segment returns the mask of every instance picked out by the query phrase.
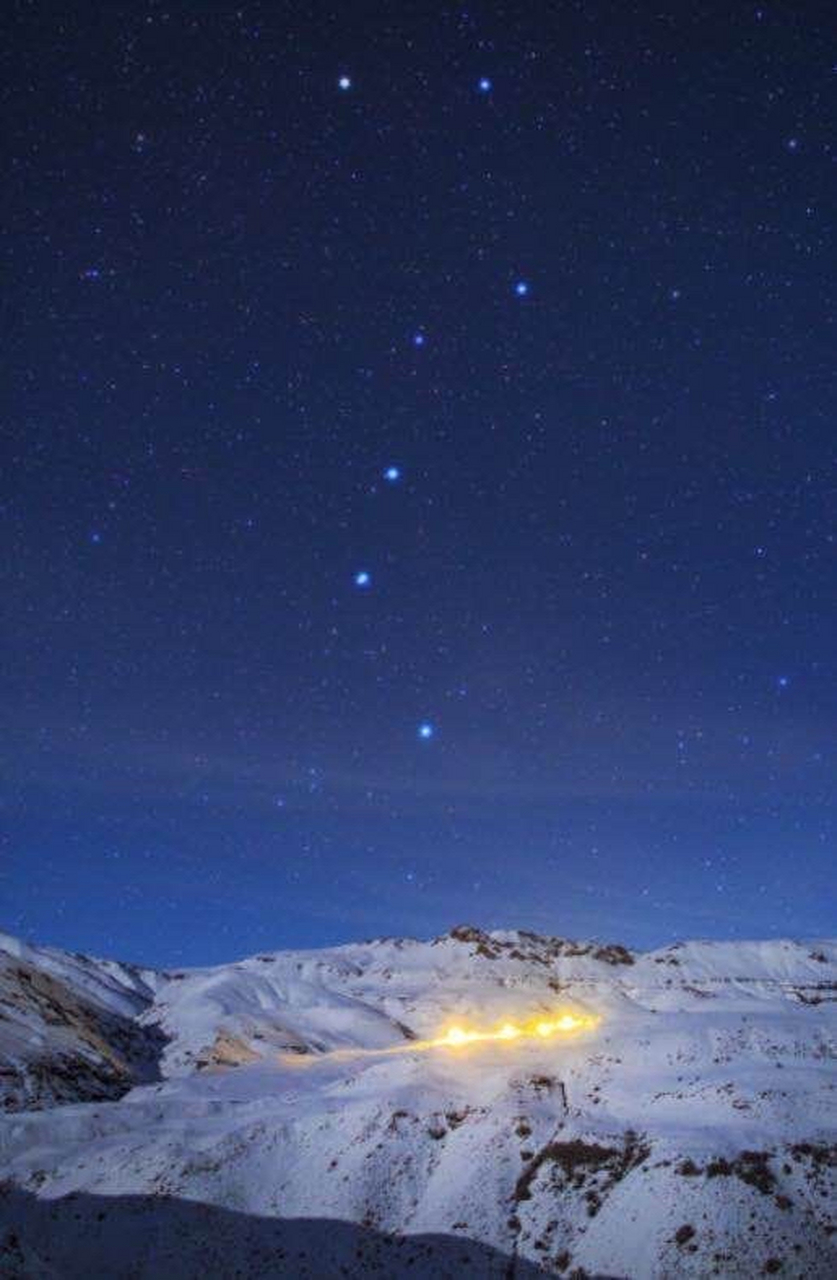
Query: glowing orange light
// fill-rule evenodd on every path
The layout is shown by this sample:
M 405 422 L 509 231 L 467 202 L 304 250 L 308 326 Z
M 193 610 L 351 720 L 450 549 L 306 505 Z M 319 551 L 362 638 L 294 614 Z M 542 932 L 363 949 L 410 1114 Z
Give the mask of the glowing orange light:
M 529 1038 L 545 1039 L 554 1036 L 566 1036 L 594 1029 L 601 1021 L 600 1016 L 566 1009 L 549 1018 L 536 1016 L 519 1023 L 508 1021 L 497 1024 L 494 1029 L 483 1030 L 468 1028 L 458 1023 L 450 1026 L 437 1038 L 422 1040 L 415 1040 L 393 1046 L 375 1049 L 367 1048 L 334 1049 L 325 1054 L 306 1056 L 290 1054 L 281 1055 L 280 1060 L 289 1067 L 314 1066 L 323 1059 L 351 1060 L 359 1058 L 421 1053 L 441 1048 L 458 1049 L 473 1043 L 497 1041 L 504 1042 Z
M 467 1029 L 458 1024 L 450 1027 L 438 1039 L 422 1042 L 429 1047 L 458 1047 L 475 1042 L 504 1041 L 533 1037 L 546 1038 L 559 1034 L 568 1034 L 592 1029 L 600 1023 L 598 1015 L 565 1011 L 550 1019 L 536 1018 L 521 1023 L 505 1022 L 493 1030 Z

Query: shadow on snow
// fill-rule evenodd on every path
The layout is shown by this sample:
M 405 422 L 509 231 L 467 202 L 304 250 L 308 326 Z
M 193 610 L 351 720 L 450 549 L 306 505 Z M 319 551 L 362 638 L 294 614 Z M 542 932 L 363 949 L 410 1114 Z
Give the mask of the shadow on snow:
M 476 1280 L 533 1280 L 544 1275 L 540 1268 L 471 1239 L 442 1234 L 393 1236 L 354 1222 L 324 1219 L 285 1219 L 254 1216 L 207 1204 L 161 1196 L 140 1195 L 107 1197 L 78 1192 L 52 1201 L 9 1186 L 0 1190 L 0 1275 L 13 1280 L 89 1280 L 93 1276 L 112 1280 L 207 1280 L 222 1279 L 344 1280 L 372 1275 L 386 1279 L 403 1276 L 421 1280 L 441 1280 L 466 1277 Z

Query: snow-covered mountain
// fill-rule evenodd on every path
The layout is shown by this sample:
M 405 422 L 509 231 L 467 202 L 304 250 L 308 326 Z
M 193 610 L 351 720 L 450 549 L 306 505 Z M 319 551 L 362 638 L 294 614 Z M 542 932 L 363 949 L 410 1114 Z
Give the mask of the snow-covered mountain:
M 837 942 L 688 943 L 641 955 L 619 947 L 463 927 L 433 941 L 386 940 L 319 951 L 271 953 L 213 969 L 160 972 L 29 946 L 0 935 L 0 1223 L 0 1275 L 13 1277 L 402 1276 L 837 1276 Z M 434 1043 L 452 1027 L 491 1031 L 510 1024 L 513 1032 L 473 1043 Z M 577 1019 L 580 1029 L 564 1034 L 511 1034 L 554 1018 Z

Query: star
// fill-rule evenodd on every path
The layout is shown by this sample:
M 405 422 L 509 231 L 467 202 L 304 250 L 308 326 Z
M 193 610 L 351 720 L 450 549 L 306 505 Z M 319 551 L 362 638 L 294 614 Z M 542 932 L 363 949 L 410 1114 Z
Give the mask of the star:
M 424 333 L 418 330 L 413 336 L 412 342 L 414 346 L 419 347 L 425 346 L 426 338 Z
M 99 531 L 95 531 L 90 534 L 90 542 L 96 545 L 100 544 L 102 541 L 102 535 Z
M 487 77 L 481 77 L 478 82 L 478 91 L 484 94 L 490 93 L 492 88 L 492 81 Z
M 782 675 L 777 678 L 777 687 L 780 689 L 786 689 L 789 685 L 790 681 L 788 676 Z
M 368 588 L 371 584 L 371 574 L 365 570 L 359 570 L 354 576 L 354 585 L 362 589 Z
M 418 728 L 418 735 L 421 740 L 426 741 L 430 740 L 434 736 L 435 730 L 433 725 L 429 722 L 425 721 L 420 724 Z
M 338 88 L 342 91 L 348 91 L 352 86 L 351 78 L 347 75 L 341 75 L 338 80 Z
M 401 477 L 401 471 L 399 467 L 395 465 L 390 465 L 385 470 L 383 474 L 386 481 L 390 483 L 395 483 L 399 481 Z
M 529 284 L 524 280 L 518 280 L 514 286 L 514 292 L 519 297 L 524 297 L 528 295 L 529 291 Z

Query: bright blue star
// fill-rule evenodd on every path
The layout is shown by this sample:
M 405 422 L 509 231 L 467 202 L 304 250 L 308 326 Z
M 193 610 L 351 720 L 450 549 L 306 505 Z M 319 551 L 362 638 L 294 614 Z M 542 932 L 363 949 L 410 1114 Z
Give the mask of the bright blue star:
M 342 91 L 348 91 L 352 86 L 352 82 L 349 76 L 344 74 L 339 77 L 338 82 L 338 88 Z
M 371 584 L 371 575 L 368 571 L 362 570 L 356 573 L 354 577 L 354 584 L 360 588 L 368 588 Z
M 393 464 L 385 469 L 384 474 L 384 479 L 391 483 L 396 483 L 401 477 L 401 469 Z
M 98 545 L 102 542 L 102 537 L 101 532 L 95 531 L 91 533 L 90 538 L 91 543 Z
M 779 689 L 786 689 L 789 685 L 790 681 L 788 676 L 783 675 L 778 677 L 777 681 L 777 685 Z
M 426 338 L 425 333 L 418 331 L 413 336 L 412 342 L 414 346 L 419 347 L 425 346 Z
M 478 82 L 478 90 L 482 93 L 489 93 L 492 88 L 492 81 L 486 77 L 481 77 Z
M 418 728 L 418 734 L 419 738 L 425 741 L 430 740 L 434 735 L 434 726 L 429 722 L 422 722 Z
M 515 283 L 514 290 L 515 294 L 519 297 L 525 297 L 529 292 L 529 284 L 524 280 L 520 280 Z

